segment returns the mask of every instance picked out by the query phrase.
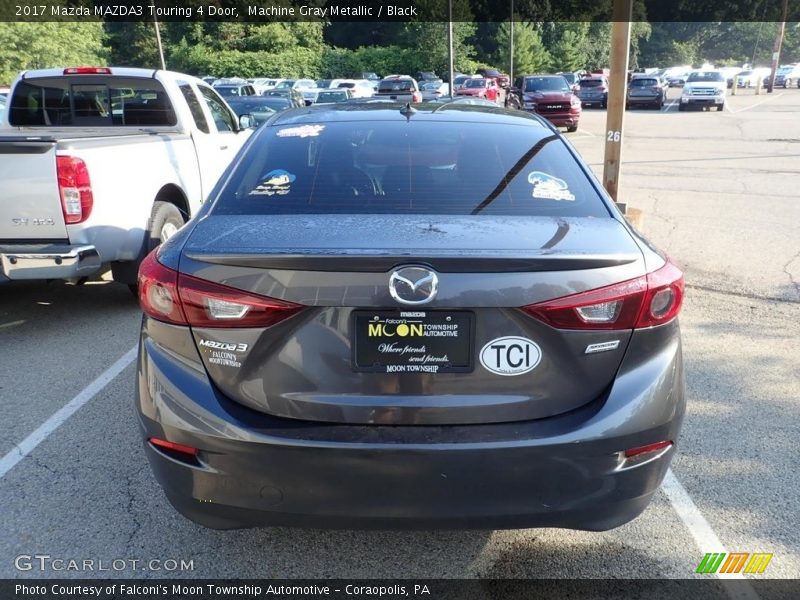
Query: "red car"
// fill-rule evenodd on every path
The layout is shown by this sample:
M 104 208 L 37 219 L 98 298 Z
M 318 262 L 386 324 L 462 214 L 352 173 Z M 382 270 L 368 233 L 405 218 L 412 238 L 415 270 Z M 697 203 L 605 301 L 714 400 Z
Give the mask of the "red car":
M 480 77 L 466 80 L 456 93 L 456 95 L 463 96 L 472 96 L 484 98 L 490 101 L 496 102 L 498 97 L 498 84 L 492 79 Z
M 523 78 L 520 92 L 522 96 L 523 109 L 528 111 L 535 112 L 548 120 L 557 127 L 566 127 L 568 132 L 573 132 L 577 130 L 581 112 L 581 101 L 573 92 L 563 75 L 530 75 Z
M 478 69 L 477 74 L 485 78 L 494 80 L 499 87 L 504 88 L 508 87 L 509 83 L 509 76 L 501 73 L 496 69 L 490 68 L 485 68 Z

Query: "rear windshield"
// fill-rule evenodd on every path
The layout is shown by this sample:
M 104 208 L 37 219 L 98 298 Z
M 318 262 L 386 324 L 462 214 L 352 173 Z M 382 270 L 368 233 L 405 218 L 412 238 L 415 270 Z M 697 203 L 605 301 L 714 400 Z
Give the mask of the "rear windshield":
M 399 80 L 385 80 L 380 82 L 378 92 L 401 92 L 414 91 L 414 82 L 409 79 L 401 79 Z
M 274 126 L 258 131 L 212 210 L 218 214 L 461 214 L 541 215 L 609 217 L 601 197 L 562 140 L 541 126 L 488 123 L 389 121 L 374 120 Z
M 160 83 L 154 79 L 113 77 L 65 76 L 61 77 L 28 79 L 20 81 L 15 88 L 9 104 L 9 123 L 14 126 L 175 126 L 177 120 L 170 101 Z
M 603 85 L 603 81 L 598 79 L 585 79 L 580 81 L 580 87 L 583 88 L 600 87 Z
M 654 87 L 658 85 L 658 81 L 656 79 L 638 78 L 633 78 L 630 83 L 630 87 Z
M 486 87 L 486 81 L 488 80 L 482 79 L 471 79 L 466 81 L 465 87 L 470 88 L 482 88 Z

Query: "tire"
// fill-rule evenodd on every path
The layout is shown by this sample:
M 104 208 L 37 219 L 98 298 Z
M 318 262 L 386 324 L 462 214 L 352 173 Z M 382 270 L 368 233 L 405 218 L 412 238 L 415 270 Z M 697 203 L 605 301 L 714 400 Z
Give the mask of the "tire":
M 724 111 L 725 105 L 725 103 L 721 104 L 717 107 L 718 112 L 720 112 Z
M 139 257 L 135 260 L 112 263 L 112 276 L 114 281 L 128 285 L 130 292 L 137 296 L 137 276 L 139 265 L 146 255 L 175 233 L 185 223 L 182 212 L 172 203 L 155 200 L 151 213 L 147 230 Z
M 603 100 L 601 104 L 601 108 L 606 109 L 607 107 L 607 100 Z
M 577 131 L 578 127 L 578 125 L 575 125 L 567 127 L 566 131 L 571 133 Z
M 164 242 L 182 227 L 185 222 L 182 214 L 178 208 L 172 203 L 160 201 L 155 201 L 151 212 L 150 225 L 148 231 L 148 252 L 152 250 Z
M 686 106 L 682 104 L 679 104 L 678 106 L 678 110 L 681 112 L 685 111 L 686 110 Z

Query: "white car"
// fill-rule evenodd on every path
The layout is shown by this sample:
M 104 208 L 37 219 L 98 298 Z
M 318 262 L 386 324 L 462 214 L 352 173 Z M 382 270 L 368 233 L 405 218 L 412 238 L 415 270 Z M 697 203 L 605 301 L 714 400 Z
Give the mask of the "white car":
M 350 89 L 352 93 L 352 98 L 368 98 L 373 96 L 375 92 L 374 83 L 365 79 L 353 80 L 355 79 L 334 79 L 330 85 L 330 89 L 343 88 Z
M 282 79 L 266 78 L 254 78 L 246 80 L 256 89 L 256 95 L 263 95 L 263 92 L 274 88 Z
M 684 84 L 680 100 L 679 110 L 682 111 L 698 107 L 716 107 L 718 111 L 724 110 L 727 88 L 727 81 L 725 76 L 720 70 L 698 70 L 690 72 Z

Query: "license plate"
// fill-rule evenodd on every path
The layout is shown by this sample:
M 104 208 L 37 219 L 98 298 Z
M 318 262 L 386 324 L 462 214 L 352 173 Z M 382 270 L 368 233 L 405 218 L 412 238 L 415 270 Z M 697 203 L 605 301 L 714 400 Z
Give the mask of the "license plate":
M 474 314 L 467 311 L 354 311 L 352 336 L 353 344 L 353 370 L 362 372 L 385 373 L 438 373 L 469 372 L 473 371 L 473 346 Z

